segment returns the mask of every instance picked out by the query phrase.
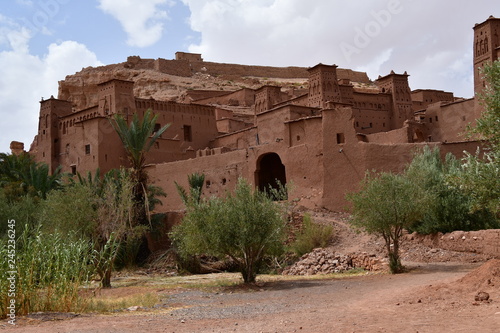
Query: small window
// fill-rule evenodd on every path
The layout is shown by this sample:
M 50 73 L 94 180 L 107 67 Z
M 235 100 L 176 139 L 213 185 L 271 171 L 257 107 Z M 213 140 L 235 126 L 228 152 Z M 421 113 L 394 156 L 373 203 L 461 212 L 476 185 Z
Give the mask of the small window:
M 437 123 L 438 120 L 438 116 L 435 116 L 435 120 Z
M 345 140 L 344 133 L 338 133 L 336 134 L 337 144 L 341 144 L 345 143 Z
M 77 171 L 76 169 L 76 165 L 71 165 L 71 173 L 74 175 L 76 175 Z
M 161 128 L 161 125 L 158 123 L 156 123 L 154 127 L 153 133 L 154 133 L 158 132 Z
M 192 133 L 191 126 L 187 125 L 185 125 L 183 126 L 184 136 L 184 141 L 192 142 Z
M 91 150 L 90 145 L 91 144 L 87 144 L 86 146 L 85 144 L 85 155 L 90 155 Z

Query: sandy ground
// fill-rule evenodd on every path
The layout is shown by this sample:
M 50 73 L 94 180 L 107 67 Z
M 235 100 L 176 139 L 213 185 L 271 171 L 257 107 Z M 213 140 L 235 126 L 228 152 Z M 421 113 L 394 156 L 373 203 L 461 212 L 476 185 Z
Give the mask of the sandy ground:
M 34 319 L 20 318 L 16 327 L 12 327 L 4 321 L 0 325 L 0 332 L 139 332 L 358 332 L 500 332 L 500 260 L 486 261 L 471 254 L 460 254 L 440 251 L 438 262 L 429 261 L 429 253 L 436 253 L 415 244 L 406 244 L 403 251 L 408 261 L 404 262 L 409 269 L 407 273 L 396 275 L 384 273 L 347 277 L 314 280 L 308 279 L 267 282 L 261 282 L 251 288 L 234 287 L 203 289 L 155 289 L 163 303 L 159 309 L 117 313 L 110 315 L 77 315 L 69 319 L 63 316 L 45 314 Z M 367 249 L 375 252 L 381 245 L 379 240 L 369 236 L 352 234 L 342 222 L 336 226 L 337 235 L 333 246 L 347 251 Z M 491 298 L 487 301 L 476 301 L 475 297 L 479 291 L 487 292 Z M 125 292 L 116 287 L 115 292 Z M 414 262 L 421 257 L 421 262 Z
M 498 332 L 500 328 L 500 293 L 490 291 L 493 300 L 489 302 L 474 302 L 475 291 L 449 291 L 448 287 L 460 284 L 460 280 L 469 272 L 475 273 L 476 264 L 430 263 L 421 265 L 409 265 L 413 268 L 409 273 L 398 275 L 385 274 L 325 280 L 304 280 L 266 283 L 255 290 L 232 290 L 224 292 L 207 292 L 196 290 L 180 290 L 170 294 L 166 303 L 172 306 L 163 311 L 144 312 L 110 315 L 83 315 L 70 319 L 46 322 L 22 320 L 15 329 L 2 327 L 2 332 L 136 332 L 140 331 L 155 332 Z

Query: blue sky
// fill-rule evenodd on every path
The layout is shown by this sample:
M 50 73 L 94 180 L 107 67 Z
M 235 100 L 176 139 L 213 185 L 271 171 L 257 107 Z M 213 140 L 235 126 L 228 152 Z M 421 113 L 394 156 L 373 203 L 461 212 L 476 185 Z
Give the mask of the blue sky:
M 406 71 L 410 74 L 410 85 L 412 89 L 432 88 L 454 92 L 456 96 L 472 97 L 472 27 L 492 15 L 500 18 L 500 9 L 494 0 L 470 0 L 445 1 L 415 0 L 212 0 L 1 0 L 0 5 L 0 152 L 8 152 L 10 140 L 23 141 L 27 150 L 36 132 L 40 97 L 57 96 L 57 82 L 85 67 L 122 62 L 130 55 L 138 55 L 144 58 L 174 58 L 176 50 L 201 53 L 206 61 L 277 66 L 313 66 L 320 62 L 367 72 L 370 78 L 374 79 L 393 70 L 399 73 Z

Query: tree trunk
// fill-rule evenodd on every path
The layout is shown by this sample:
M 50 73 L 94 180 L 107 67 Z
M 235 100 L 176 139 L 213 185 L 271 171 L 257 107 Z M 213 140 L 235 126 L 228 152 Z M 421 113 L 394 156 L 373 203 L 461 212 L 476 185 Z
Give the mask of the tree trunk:
M 101 284 L 103 289 L 111 288 L 111 269 L 107 269 L 105 272 L 103 278 L 102 276 Z
M 396 234 L 393 240 L 393 247 L 394 248 L 390 249 L 390 245 L 388 246 L 389 250 L 389 262 L 390 270 L 392 274 L 397 274 L 402 272 L 403 268 L 399 254 L 399 236 L 397 235 Z
M 240 268 L 244 282 L 245 283 L 253 283 L 255 282 L 256 274 L 254 268 L 254 260 L 247 255 L 241 262 L 240 264 Z

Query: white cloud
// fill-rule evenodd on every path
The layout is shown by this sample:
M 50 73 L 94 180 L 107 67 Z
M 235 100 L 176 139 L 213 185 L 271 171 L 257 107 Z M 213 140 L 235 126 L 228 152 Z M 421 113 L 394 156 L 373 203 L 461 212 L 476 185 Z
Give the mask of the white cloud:
M 499 8 L 488 0 L 458 0 L 453 3 L 453 13 L 449 8 L 449 3 L 427 0 L 416 1 L 408 0 L 362 0 L 354 1 L 330 0 L 182 0 L 191 10 L 190 24 L 192 29 L 202 33 L 200 42 L 189 46 L 189 51 L 203 54 L 204 59 L 211 61 L 282 66 L 313 66 L 318 63 L 336 64 L 345 68 L 365 68 L 373 80 L 379 75 L 387 75 L 392 69 L 398 73 L 406 71 L 410 74 L 410 84 L 413 89 L 428 88 L 447 90 L 466 97 L 472 96 L 472 64 L 464 60 L 464 54 L 472 53 L 472 28 L 474 24 L 486 20 L 489 15 L 500 16 Z M 353 52 L 347 57 L 341 46 L 350 45 Z M 445 14 L 453 15 L 453 19 L 448 19 Z M 372 73 L 377 68 L 380 73 Z
M 34 6 L 33 5 L 33 1 L 29 0 L 16 0 L 16 4 L 17 2 L 18 4 L 30 7 Z
M 0 124 L 0 152 L 10 152 L 9 148 L 10 142 L 14 140 L 24 142 L 27 151 L 37 131 L 40 97 L 48 98 L 51 94 L 57 97 L 58 87 L 58 80 L 62 80 L 67 75 L 79 71 L 82 67 L 102 65 L 97 59 L 95 54 L 88 50 L 85 45 L 72 41 L 66 41 L 56 44 L 51 44 L 48 48 L 47 53 L 41 57 L 30 54 L 28 45 L 29 39 L 29 34 L 24 28 L 18 27 L 18 29 L 3 29 L 0 33 L 0 39 L 8 41 L 8 49 L 0 52 L 0 108 L 1 119 Z
M 163 21 L 168 18 L 167 12 L 158 8 L 159 5 L 163 5 L 172 6 L 172 1 L 164 0 L 143 0 L 139 1 L 131 0 L 99 0 L 99 7 L 102 11 L 111 15 L 119 21 L 128 36 L 127 44 L 131 46 L 142 47 L 150 46 L 159 41 L 163 33 Z
M 376 78 L 381 72 L 381 66 L 388 62 L 391 57 L 391 55 L 393 51 L 392 47 L 391 49 L 385 50 L 375 57 L 371 62 L 359 67 L 353 68 L 357 71 L 361 71 L 367 73 L 369 77 Z

